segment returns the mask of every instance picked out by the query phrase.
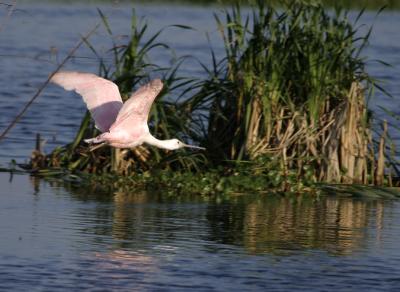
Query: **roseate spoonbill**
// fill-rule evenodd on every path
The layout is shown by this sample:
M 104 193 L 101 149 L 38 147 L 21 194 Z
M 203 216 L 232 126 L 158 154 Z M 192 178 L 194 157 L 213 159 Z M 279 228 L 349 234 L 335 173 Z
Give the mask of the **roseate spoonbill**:
M 206 149 L 201 147 L 186 144 L 177 139 L 163 140 L 159 140 L 150 134 L 147 122 L 152 103 L 163 87 L 161 80 L 156 79 L 141 87 L 123 104 L 117 85 L 110 81 L 89 73 L 84 73 L 68 71 L 55 73 L 50 81 L 62 87 L 66 90 L 73 90 L 82 96 L 95 122 L 96 127 L 103 133 L 98 136 L 84 141 L 87 143 L 94 144 L 106 144 L 118 148 L 132 148 L 140 145 L 144 143 L 169 150 L 173 150 L 185 147 L 200 149 Z

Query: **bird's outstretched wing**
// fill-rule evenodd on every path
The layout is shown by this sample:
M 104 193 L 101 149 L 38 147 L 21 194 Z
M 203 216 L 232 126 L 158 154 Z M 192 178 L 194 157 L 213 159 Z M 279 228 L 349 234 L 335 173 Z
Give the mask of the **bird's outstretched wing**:
M 95 122 L 96 126 L 100 131 L 105 132 L 109 130 L 110 126 L 114 123 L 123 104 L 117 85 L 110 81 L 99 77 L 93 74 L 68 71 L 56 73 L 51 79 L 52 82 L 61 86 L 66 90 L 73 90 L 82 96 Z
M 117 117 L 115 123 L 112 125 L 111 130 L 119 126 L 124 125 L 128 123 L 131 124 L 132 128 L 139 125 L 147 123 L 148 116 L 153 102 L 156 97 L 162 89 L 163 85 L 162 81 L 160 79 L 156 79 L 143 86 L 133 93 L 129 99 L 124 103 Z

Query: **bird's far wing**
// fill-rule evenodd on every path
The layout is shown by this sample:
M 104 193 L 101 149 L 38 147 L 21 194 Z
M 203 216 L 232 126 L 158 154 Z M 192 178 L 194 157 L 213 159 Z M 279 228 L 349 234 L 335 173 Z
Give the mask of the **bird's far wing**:
M 110 81 L 99 77 L 93 74 L 87 73 L 71 72 L 65 71 L 56 73 L 51 79 L 52 82 L 61 86 L 66 90 L 73 90 L 82 96 L 95 122 L 96 126 L 100 131 L 105 132 L 109 130 L 110 126 L 114 123 L 119 112 L 123 105 L 122 100 L 117 85 Z
M 111 128 L 115 128 L 129 118 L 133 122 L 141 124 L 147 123 L 148 116 L 153 102 L 156 97 L 162 89 L 163 85 L 160 79 L 156 79 L 141 87 L 131 95 L 131 96 L 123 105 L 116 119 L 116 121 Z M 133 123 L 131 127 L 135 126 Z

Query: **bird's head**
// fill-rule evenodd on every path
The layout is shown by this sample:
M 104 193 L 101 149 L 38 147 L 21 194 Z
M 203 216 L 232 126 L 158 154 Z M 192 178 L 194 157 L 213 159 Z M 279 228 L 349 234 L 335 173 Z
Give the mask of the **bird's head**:
M 197 146 L 187 144 L 177 139 L 170 139 L 172 140 L 168 140 L 168 143 L 165 148 L 166 148 L 170 150 L 174 150 L 182 148 L 191 148 L 196 149 L 205 150 L 205 148 Z

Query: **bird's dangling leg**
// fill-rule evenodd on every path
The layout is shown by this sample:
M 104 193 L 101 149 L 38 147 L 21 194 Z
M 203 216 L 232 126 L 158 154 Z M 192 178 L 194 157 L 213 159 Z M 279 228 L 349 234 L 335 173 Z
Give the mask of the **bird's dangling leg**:
M 89 150 L 91 152 L 107 144 L 104 142 L 106 141 L 105 137 L 107 133 L 104 133 L 98 136 L 93 138 L 83 140 L 87 143 L 90 144 L 91 148 L 90 146 Z M 92 144 L 97 144 L 99 145 L 92 146 Z
M 100 143 L 102 144 L 98 144 L 89 148 L 90 153 L 91 152 L 106 145 L 106 143 Z
M 105 133 L 102 134 L 96 137 L 88 139 L 84 139 L 84 143 L 85 142 L 89 144 L 96 144 L 105 142 L 104 135 Z
M 102 134 L 96 137 L 88 139 L 84 139 L 84 142 L 90 144 L 91 148 L 90 146 L 89 151 L 94 151 L 94 150 L 99 148 L 105 145 L 106 143 L 105 144 L 106 139 L 104 139 L 105 133 Z M 94 144 L 99 144 L 97 145 L 91 146 Z

